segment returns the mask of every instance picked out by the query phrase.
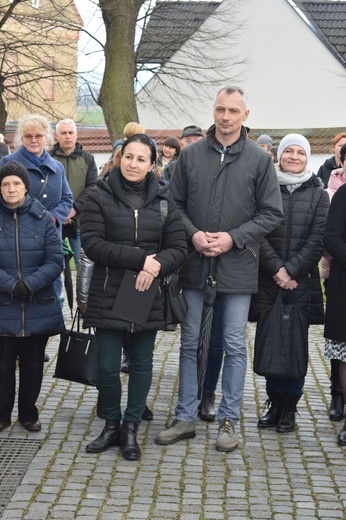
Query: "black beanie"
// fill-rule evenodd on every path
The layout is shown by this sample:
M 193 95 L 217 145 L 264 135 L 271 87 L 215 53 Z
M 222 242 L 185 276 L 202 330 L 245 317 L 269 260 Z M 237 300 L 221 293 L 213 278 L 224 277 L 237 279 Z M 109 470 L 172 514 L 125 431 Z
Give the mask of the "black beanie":
M 14 175 L 20 177 L 23 181 L 29 193 L 30 187 L 30 177 L 28 172 L 26 168 L 18 162 L 13 161 L 7 163 L 0 168 L 0 186 L 3 179 L 7 176 Z

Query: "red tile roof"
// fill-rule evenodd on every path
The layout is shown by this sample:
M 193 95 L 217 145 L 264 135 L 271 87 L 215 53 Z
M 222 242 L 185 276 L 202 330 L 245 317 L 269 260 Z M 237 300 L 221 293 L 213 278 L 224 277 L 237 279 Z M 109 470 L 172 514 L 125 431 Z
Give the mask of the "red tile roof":
M 335 135 L 341 132 L 346 132 L 346 128 L 339 127 L 335 128 L 301 129 L 251 129 L 249 133 L 249 137 L 254 140 L 260 135 L 264 133 L 269 134 L 273 141 L 273 146 L 278 145 L 279 141 L 288 133 L 301 133 L 309 140 L 313 154 L 327 154 L 331 152 L 331 142 Z M 80 128 L 78 131 L 78 140 L 82 145 L 85 150 L 91 153 L 112 153 L 112 145 L 107 128 Z M 146 131 L 148 135 L 156 140 L 159 147 L 161 147 L 165 139 L 169 137 L 175 137 L 180 139 L 182 131 L 181 129 L 171 130 L 161 130 L 153 129 Z M 6 140 L 11 148 L 13 133 L 6 133 Z

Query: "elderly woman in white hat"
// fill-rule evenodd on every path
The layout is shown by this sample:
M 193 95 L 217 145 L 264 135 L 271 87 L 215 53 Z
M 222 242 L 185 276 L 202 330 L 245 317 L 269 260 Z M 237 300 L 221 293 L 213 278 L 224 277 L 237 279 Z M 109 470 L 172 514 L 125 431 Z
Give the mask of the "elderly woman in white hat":
M 262 240 L 260 253 L 259 292 L 253 297 L 250 316 L 253 320 L 258 321 L 255 345 L 255 358 L 254 371 L 266 376 L 267 403 L 270 409 L 258 420 L 258 428 L 273 428 L 282 433 L 294 431 L 296 406 L 302 394 L 307 366 L 308 336 L 308 324 L 322 324 L 324 319 L 323 302 L 319 276 L 318 265 L 323 248 L 322 238 L 328 211 L 328 194 L 324 191 L 321 181 L 309 170 L 310 145 L 306 138 L 299 134 L 289 134 L 282 139 L 278 147 L 278 158 L 277 173 L 282 195 L 284 218 L 281 224 Z M 295 360 L 285 378 L 271 369 L 280 365 L 280 349 L 282 340 L 279 327 L 273 326 L 270 333 L 272 342 L 276 348 L 270 358 L 267 373 L 256 371 L 256 360 L 267 354 L 269 338 L 261 337 L 261 332 L 269 318 L 269 312 L 281 290 L 286 298 L 288 294 L 297 306 L 298 316 L 304 316 L 301 335 L 296 346 L 298 357 L 302 360 L 303 374 L 297 371 Z

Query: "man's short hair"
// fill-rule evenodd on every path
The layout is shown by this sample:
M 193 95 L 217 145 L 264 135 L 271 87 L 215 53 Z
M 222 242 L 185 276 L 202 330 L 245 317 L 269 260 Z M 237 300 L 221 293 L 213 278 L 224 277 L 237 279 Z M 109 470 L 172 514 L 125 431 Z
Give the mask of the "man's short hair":
M 236 85 L 230 84 L 226 84 L 218 89 L 215 97 L 214 104 L 215 104 L 217 98 L 221 92 L 225 91 L 227 95 L 231 95 L 235 92 L 239 92 L 243 100 L 244 105 L 247 109 L 248 107 L 248 99 L 244 89 Z
M 59 130 L 60 125 L 70 125 L 74 127 L 75 132 L 77 132 L 77 129 L 76 124 L 74 120 L 70 118 L 66 118 L 66 119 L 61 120 L 56 124 L 56 128 L 55 129 L 57 133 Z

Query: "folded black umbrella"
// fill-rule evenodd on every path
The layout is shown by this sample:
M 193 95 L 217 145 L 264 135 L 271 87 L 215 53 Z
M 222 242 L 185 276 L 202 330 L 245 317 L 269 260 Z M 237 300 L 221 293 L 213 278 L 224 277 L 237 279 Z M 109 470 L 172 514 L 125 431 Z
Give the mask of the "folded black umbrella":
M 216 283 L 214 279 L 214 271 L 215 259 L 211 257 L 209 272 L 206 289 L 204 297 L 201 325 L 197 353 L 197 371 L 198 393 L 198 399 L 201 399 L 203 391 L 203 387 L 205 379 L 208 361 L 210 336 L 211 332 L 213 319 L 214 305 L 217 293 L 216 290 Z
M 64 268 L 64 285 L 68 302 L 69 307 L 71 312 L 71 318 L 73 318 L 73 283 L 70 265 L 70 261 L 73 256 L 73 252 L 71 248 L 67 238 L 64 238 L 62 242 L 63 244 L 63 250 L 65 267 Z

